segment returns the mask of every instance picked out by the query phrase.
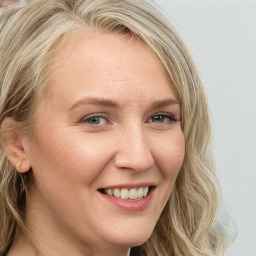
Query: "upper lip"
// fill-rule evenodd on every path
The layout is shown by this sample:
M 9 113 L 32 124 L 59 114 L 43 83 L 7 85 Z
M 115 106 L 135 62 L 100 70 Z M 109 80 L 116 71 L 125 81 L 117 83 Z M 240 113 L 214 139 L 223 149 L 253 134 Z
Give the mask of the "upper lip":
M 156 187 L 156 184 L 152 182 L 145 182 L 141 183 L 133 183 L 135 184 L 128 183 L 122 184 L 118 184 L 107 186 L 106 186 L 99 189 L 106 189 L 121 188 L 125 188 L 129 189 L 133 188 L 148 187 Z

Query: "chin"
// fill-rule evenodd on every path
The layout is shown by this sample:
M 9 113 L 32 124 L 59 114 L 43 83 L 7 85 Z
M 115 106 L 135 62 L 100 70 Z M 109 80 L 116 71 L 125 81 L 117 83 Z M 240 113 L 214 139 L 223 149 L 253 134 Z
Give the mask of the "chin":
M 130 227 L 129 231 L 119 230 L 115 232 L 114 231 L 110 233 L 105 241 L 112 244 L 116 246 L 125 247 L 129 248 L 134 247 L 141 245 L 147 241 L 150 237 L 152 235 L 153 229 L 154 228 L 144 228 L 133 226 L 135 227 Z

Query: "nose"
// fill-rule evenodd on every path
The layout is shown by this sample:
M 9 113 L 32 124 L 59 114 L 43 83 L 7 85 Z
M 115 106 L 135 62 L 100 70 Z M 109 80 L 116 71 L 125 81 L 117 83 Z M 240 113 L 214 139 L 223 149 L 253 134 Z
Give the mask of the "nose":
M 127 132 L 121 136 L 120 140 L 118 143 L 118 151 L 115 156 L 115 167 L 122 169 L 128 169 L 140 172 L 145 171 L 151 168 L 155 163 L 152 153 L 148 144 L 149 144 L 144 137 L 143 132 L 139 129 L 133 129 L 129 132 Z

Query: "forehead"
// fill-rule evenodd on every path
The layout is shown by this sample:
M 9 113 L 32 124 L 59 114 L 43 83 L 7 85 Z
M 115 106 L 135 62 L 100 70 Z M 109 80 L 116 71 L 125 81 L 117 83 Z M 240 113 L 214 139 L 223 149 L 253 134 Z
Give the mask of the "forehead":
M 140 97 L 145 94 L 145 86 L 152 90 L 157 94 L 159 90 L 163 90 L 160 85 L 164 84 L 166 92 L 171 90 L 173 94 L 175 94 L 166 71 L 156 56 L 139 40 L 129 34 L 111 34 L 95 32 L 88 32 L 72 37 L 68 43 L 58 51 L 49 67 L 49 77 L 48 82 L 50 90 L 56 96 L 60 96 L 65 90 L 69 89 L 70 97 L 79 91 L 89 93 L 88 88 L 93 95 L 94 89 L 98 94 L 99 88 L 103 95 L 108 95 L 111 89 L 111 97 L 116 92 L 121 93 L 124 89 L 126 94 L 134 90 L 137 84 L 141 90 L 137 90 L 136 95 Z M 157 85 L 153 89 L 152 85 Z

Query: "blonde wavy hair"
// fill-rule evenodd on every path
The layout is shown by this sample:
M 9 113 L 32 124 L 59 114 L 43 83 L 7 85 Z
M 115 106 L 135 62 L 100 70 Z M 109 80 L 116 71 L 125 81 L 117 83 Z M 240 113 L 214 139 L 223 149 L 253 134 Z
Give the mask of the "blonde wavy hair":
M 45 87 L 47 76 L 47 67 L 54 53 L 73 35 L 88 30 L 112 33 L 128 33 L 139 39 L 152 50 L 162 63 L 169 75 L 171 82 L 178 94 L 182 110 L 182 125 L 186 146 L 185 159 L 171 196 L 156 226 L 150 239 L 144 244 L 132 250 L 131 255 L 164 256 L 218 256 L 223 255 L 228 244 L 228 238 L 222 225 L 217 218 L 219 211 L 221 197 L 219 185 L 216 176 L 209 147 L 211 139 L 211 121 L 206 97 L 200 76 L 188 50 L 174 26 L 151 0 L 30 0 L 18 6 L 3 9 L 0 20 L 0 126 L 7 117 L 12 117 L 25 132 L 29 132 L 33 126 L 36 106 L 41 97 Z M 11 246 L 16 234 L 20 230 L 26 233 L 26 228 L 24 223 L 27 191 L 32 178 L 32 170 L 27 174 L 19 174 L 14 167 L 8 160 L 3 146 L 0 150 L 0 255 L 6 255 Z

